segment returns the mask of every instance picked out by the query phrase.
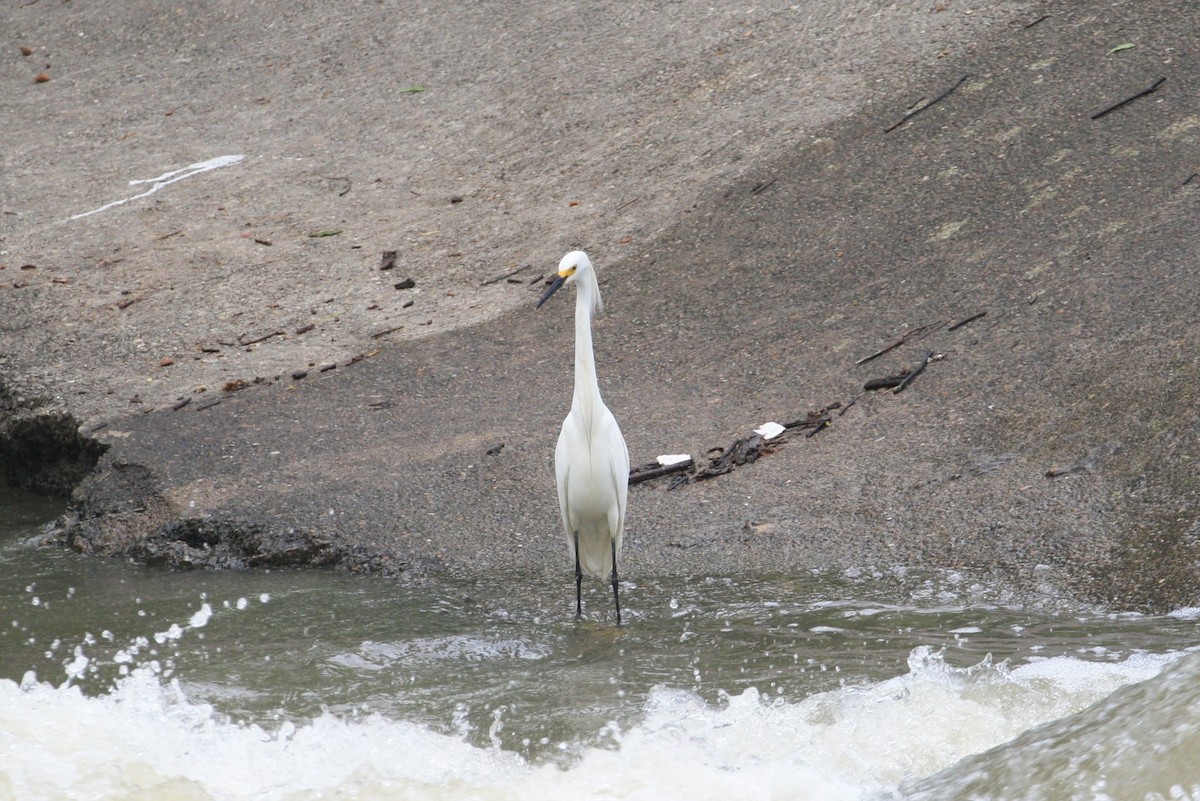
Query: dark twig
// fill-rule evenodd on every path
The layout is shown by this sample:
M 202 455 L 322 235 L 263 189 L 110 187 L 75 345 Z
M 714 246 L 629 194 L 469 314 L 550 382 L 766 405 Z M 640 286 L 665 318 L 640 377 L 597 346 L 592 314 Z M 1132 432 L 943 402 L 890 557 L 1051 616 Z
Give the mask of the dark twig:
M 1030 22 L 1023 25 L 1023 29 L 1028 29 L 1033 27 L 1048 19 L 1050 15 L 1044 15 Z
M 371 338 L 379 338 L 395 332 L 405 327 L 401 324 L 370 334 Z
M 864 390 L 857 395 L 842 407 L 838 412 L 839 417 L 845 414 L 851 407 L 857 403 L 857 401 L 865 395 L 867 390 Z
M 899 385 L 905 378 L 908 374 L 904 374 L 872 379 L 865 382 L 863 386 L 863 392 L 875 391 L 885 389 L 892 389 Z
M 961 86 L 971 76 L 967 75 L 963 75 L 955 84 L 941 94 L 924 104 L 906 113 L 901 119 L 884 129 L 884 133 L 889 133 L 902 125 L 917 115 L 931 107 L 947 97 Z
M 1151 86 L 1124 99 L 1098 112 L 1091 115 L 1091 119 L 1095 120 L 1105 116 L 1110 113 L 1119 109 L 1138 99 L 1149 95 L 1157 91 L 1160 86 L 1166 81 L 1166 77 L 1161 77 Z
M 810 438 L 812 437 L 833 423 L 828 411 L 825 411 L 812 427 L 805 434 L 806 438 Z
M 619 212 L 632 205 L 640 200 L 640 195 L 622 203 L 616 207 L 615 211 Z
M 904 390 L 915 377 L 921 373 L 934 358 L 934 351 L 927 351 L 921 362 L 909 372 L 897 386 L 893 389 L 893 393 L 897 394 Z
M 526 264 L 507 273 L 490 278 L 484 281 L 480 286 L 488 286 L 509 278 L 531 267 L 531 264 Z
M 247 346 L 261 342 L 273 337 L 285 335 L 284 330 L 276 330 L 253 339 L 245 340 L 239 335 L 236 342 L 241 346 Z
M 1183 182 L 1182 186 L 1188 186 L 1194 180 L 1200 176 L 1200 172 L 1196 172 L 1198 173 L 1194 173 L 1190 176 Z
M 909 338 L 942 325 L 944 321 L 938 321 L 914 328 L 907 332 L 894 342 L 880 350 L 856 361 L 855 365 L 861 365 L 887 353 L 905 343 Z
M 750 189 L 750 193 L 757 195 L 764 191 L 771 186 L 777 181 L 777 177 L 773 177 L 769 180 L 764 182 L 757 183 Z
M 985 316 L 987 313 L 986 309 L 948 326 L 947 331 L 953 331 Z

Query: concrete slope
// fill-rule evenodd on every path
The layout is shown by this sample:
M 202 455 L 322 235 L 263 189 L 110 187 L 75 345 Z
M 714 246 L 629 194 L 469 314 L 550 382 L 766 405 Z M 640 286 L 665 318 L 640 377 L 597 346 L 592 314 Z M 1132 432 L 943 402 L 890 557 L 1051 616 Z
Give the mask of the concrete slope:
M 653 117 L 670 157 L 647 160 L 624 136 L 613 74 L 579 98 L 581 139 L 544 137 L 519 174 L 530 192 L 541 176 L 562 191 L 555 211 L 515 198 L 508 210 L 549 227 L 530 231 L 534 251 L 518 256 L 518 232 L 505 221 L 477 241 L 512 256 L 439 271 L 437 259 L 403 253 L 392 271 L 377 270 L 383 218 L 364 223 L 363 252 L 331 258 L 383 294 L 342 288 L 336 273 L 314 281 L 311 301 L 325 345 L 310 354 L 300 326 L 281 319 L 242 335 L 159 368 L 156 351 L 140 358 L 158 412 L 128 415 L 101 388 L 134 386 L 133 356 L 90 373 L 60 344 L 89 395 L 62 399 L 109 448 L 76 491 L 60 537 L 80 549 L 198 565 L 328 564 L 384 572 L 566 569 L 550 467 L 554 438 L 571 396 L 571 304 L 558 298 L 534 313 L 539 280 L 569 245 L 592 252 L 609 312 L 595 329 L 601 388 L 624 429 L 635 465 L 676 451 L 711 457 L 759 424 L 825 414 L 828 426 L 794 430 L 727 474 L 672 489 L 666 477 L 630 489 L 626 575 L 931 565 L 993 572 L 1018 589 L 1143 609 L 1195 603 L 1200 594 L 1200 385 L 1199 108 L 1196 104 L 1198 13 L 1189 2 L 993 6 L 984 25 L 951 4 L 927 19 L 960 19 L 938 52 L 892 18 L 877 26 L 861 15 L 831 20 L 824 42 L 847 63 L 857 102 L 819 103 L 813 123 L 803 119 L 812 86 L 789 95 L 779 84 L 805 49 L 783 10 L 745 21 L 749 41 L 767 29 L 777 50 L 745 55 L 769 76 L 757 100 L 730 99 L 760 145 L 742 150 L 734 133 L 715 151 L 700 114 L 726 124 L 708 77 L 667 68 L 665 80 L 685 111 L 662 110 L 645 86 L 630 87 L 631 103 Z M 61 387 L 70 369 L 38 371 L 29 334 L 10 361 L 17 381 Z M 908 371 L 932 352 L 935 358 L 902 392 L 861 392 L 865 381 Z M 292 271 L 341 234 L 297 244 L 278 269 Z M 697 39 L 725 55 L 736 40 L 727 26 L 715 40 L 700 18 Z M 408 339 L 411 310 L 429 301 L 429 336 Z M 37 300 L 9 319 L 49 312 L 56 285 L 43 285 Z M 403 330 L 374 338 L 364 303 Z M 646 66 L 671 48 L 633 36 Z M 277 288 L 281 315 L 304 306 L 286 285 Z M 381 286 L 403 269 L 423 294 Z M 593 216 L 568 221 L 573 189 Z M 594 37 L 619 50 L 619 20 Z M 470 211 L 468 193 L 430 218 Z M 348 226 L 383 212 L 367 200 Z M 521 267 L 526 254 L 536 266 L 485 286 L 484 281 Z M 203 314 L 210 298 L 190 290 L 187 303 Z M 460 293 L 481 308 L 453 317 Z M 505 216 L 475 211 L 476 227 Z M 623 174 L 602 185 L 600 164 Z M 323 317 L 321 291 L 338 307 Z M 251 386 L 234 391 L 238 369 Z M 189 242 L 210 230 L 185 228 Z M 668 40 L 691 41 L 678 26 Z M 204 380 L 205 392 L 179 390 Z

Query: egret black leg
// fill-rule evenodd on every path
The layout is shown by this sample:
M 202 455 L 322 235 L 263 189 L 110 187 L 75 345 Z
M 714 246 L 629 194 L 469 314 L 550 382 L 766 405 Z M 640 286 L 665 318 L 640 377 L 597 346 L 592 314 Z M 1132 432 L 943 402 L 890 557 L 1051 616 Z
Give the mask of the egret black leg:
M 618 590 L 617 559 L 616 552 L 616 539 L 610 541 L 612 552 L 612 585 L 616 610 L 616 621 L 618 625 L 621 623 L 621 614 Z
M 583 575 L 580 564 L 579 551 L 579 541 L 578 532 L 575 532 L 574 538 L 575 546 L 575 574 L 577 590 L 577 616 L 582 616 L 581 601 L 581 588 Z

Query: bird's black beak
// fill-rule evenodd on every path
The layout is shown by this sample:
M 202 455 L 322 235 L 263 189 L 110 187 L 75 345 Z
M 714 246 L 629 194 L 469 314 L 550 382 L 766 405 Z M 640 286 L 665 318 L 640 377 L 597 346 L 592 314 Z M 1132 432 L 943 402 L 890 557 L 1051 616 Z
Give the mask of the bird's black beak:
M 541 297 L 536 306 L 535 309 L 539 308 L 543 304 L 565 283 L 566 277 L 560 274 L 555 279 Z

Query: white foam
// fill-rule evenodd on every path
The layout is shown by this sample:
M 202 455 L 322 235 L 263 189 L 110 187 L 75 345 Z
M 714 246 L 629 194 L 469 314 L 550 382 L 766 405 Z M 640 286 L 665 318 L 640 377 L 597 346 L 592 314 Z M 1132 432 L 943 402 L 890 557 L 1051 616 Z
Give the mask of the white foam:
M 552 764 L 530 765 L 510 752 L 467 744 L 463 735 L 440 734 L 420 725 L 375 716 L 348 719 L 325 714 L 309 722 L 287 723 L 273 731 L 227 720 L 207 705 L 189 700 L 178 684 L 141 667 L 119 681 L 109 694 L 91 699 L 72 686 L 56 687 L 28 678 L 21 686 L 0 680 L 0 797 L 34 798 L 291 799 L 309 798 L 654 799 L 858 799 L 890 793 L 904 780 L 931 775 L 968 755 L 993 747 L 1046 720 L 1075 712 L 1125 684 L 1153 676 L 1174 657 L 1134 656 L 1123 662 L 1095 664 L 1064 656 L 1014 668 L 983 662 L 971 668 L 954 668 L 929 648 L 917 648 L 909 659 L 910 672 L 876 684 L 846 687 L 797 700 L 763 699 L 753 688 L 713 706 L 688 691 L 653 690 L 642 722 L 614 735 L 615 748 L 588 748 L 566 770 Z

